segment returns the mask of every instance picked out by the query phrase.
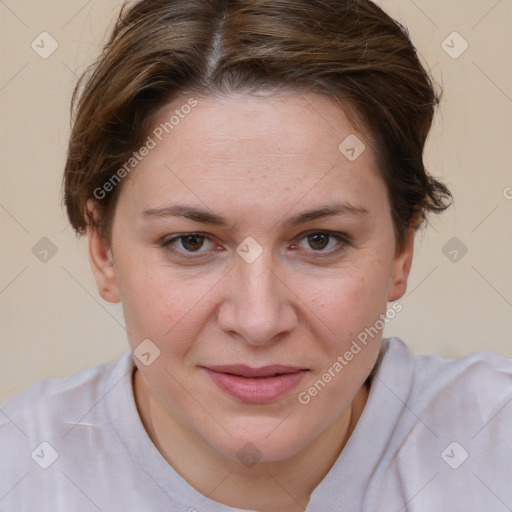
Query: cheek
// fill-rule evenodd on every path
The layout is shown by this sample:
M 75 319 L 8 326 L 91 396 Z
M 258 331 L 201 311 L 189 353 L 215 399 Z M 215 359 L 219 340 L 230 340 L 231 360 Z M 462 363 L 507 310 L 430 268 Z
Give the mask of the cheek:
M 374 365 L 379 351 L 381 335 L 373 329 L 386 309 L 390 266 L 387 260 L 360 265 L 340 273 L 338 277 L 332 281 L 329 287 L 317 292 L 310 302 L 330 331 L 329 338 L 322 338 L 324 345 L 323 362 L 302 389 L 302 393 L 299 397 L 299 403 L 307 406 L 307 410 L 313 416 L 324 418 L 323 425 L 335 420 L 340 413 L 341 404 L 348 404 L 363 383 Z
M 120 290 L 124 313 L 130 344 L 134 348 L 142 340 L 148 338 L 155 342 L 161 349 L 165 346 L 168 352 L 169 344 L 166 340 L 172 339 L 172 352 L 176 353 L 185 350 L 211 314 L 211 296 L 206 292 L 215 285 L 215 279 L 209 275 L 199 278 L 180 274 L 166 266 L 153 262 L 139 260 L 135 257 L 129 257 L 119 263 Z
M 339 345 L 342 339 L 346 342 L 356 336 L 367 327 L 374 324 L 379 315 L 386 310 L 390 267 L 386 262 L 379 261 L 355 265 L 349 268 L 341 270 L 329 280 L 303 280 L 301 290 L 303 296 L 309 304 L 311 308 L 336 337 L 334 343 Z

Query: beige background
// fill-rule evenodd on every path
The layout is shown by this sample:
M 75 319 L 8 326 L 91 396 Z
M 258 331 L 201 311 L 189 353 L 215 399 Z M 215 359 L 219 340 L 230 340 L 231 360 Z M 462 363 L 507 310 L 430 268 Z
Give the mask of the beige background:
M 41 1 L 5 0 L 0 2 L 0 31 L 2 42 L 0 81 L 1 158 L 0 219 L 1 247 L 0 298 L 1 320 L 0 401 L 43 378 L 64 376 L 80 368 L 117 357 L 127 349 L 121 306 L 106 303 L 98 296 L 88 264 L 85 239 L 77 241 L 67 222 L 60 200 L 60 187 L 69 130 L 69 105 L 72 88 L 80 72 L 97 55 L 121 3 L 109 0 L 75 0 Z M 425 154 L 430 171 L 443 178 L 455 194 L 456 206 L 440 217 L 432 218 L 432 225 L 417 240 L 417 251 L 403 310 L 386 329 L 385 335 L 400 335 L 416 352 L 458 356 L 481 348 L 512 356 L 512 153 L 510 140 L 512 120 L 512 69 L 510 64 L 512 4 L 509 0 L 384 0 L 378 3 L 407 27 L 422 57 L 445 92 Z M 46 30 L 58 44 L 58 49 L 46 59 L 41 58 L 30 46 Z M 456 59 L 443 51 L 442 42 L 456 30 L 470 46 Z M 43 236 L 51 240 L 58 252 L 44 263 L 31 250 Z M 443 247 L 454 236 L 469 250 L 454 263 L 443 253 Z M 462 40 L 452 37 L 447 40 L 452 52 L 460 49 Z

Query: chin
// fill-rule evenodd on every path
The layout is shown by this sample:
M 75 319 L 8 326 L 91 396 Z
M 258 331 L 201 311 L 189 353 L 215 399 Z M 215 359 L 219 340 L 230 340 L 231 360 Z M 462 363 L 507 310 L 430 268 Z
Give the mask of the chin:
M 246 459 L 258 460 L 260 462 L 272 462 L 286 460 L 298 453 L 312 438 L 313 434 L 309 435 L 305 432 L 303 424 L 289 424 L 286 429 L 283 423 L 290 420 L 281 421 L 274 418 L 265 420 L 257 420 L 259 425 L 255 425 L 255 418 L 249 417 L 242 421 L 238 421 L 230 425 L 226 429 L 232 436 L 225 434 L 219 439 L 204 438 L 206 442 L 214 449 L 228 459 L 244 461 Z M 209 430 L 205 435 L 211 434 Z

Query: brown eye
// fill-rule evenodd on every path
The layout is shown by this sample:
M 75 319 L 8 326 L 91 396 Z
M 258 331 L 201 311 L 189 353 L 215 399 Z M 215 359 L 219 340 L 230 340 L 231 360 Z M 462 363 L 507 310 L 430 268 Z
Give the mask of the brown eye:
M 329 242 L 330 236 L 329 234 L 321 233 L 315 233 L 307 237 L 310 247 L 315 250 L 322 250 L 326 248 Z
M 163 240 L 160 244 L 162 247 L 175 253 L 175 254 L 184 255 L 197 253 L 197 254 L 205 256 L 208 251 L 213 249 L 215 245 L 207 235 L 199 233 L 190 233 L 179 235 L 167 240 Z
M 193 252 L 199 250 L 203 245 L 205 237 L 201 235 L 197 235 L 193 234 L 194 235 L 187 235 L 180 237 L 181 243 L 184 249 L 188 251 Z
M 342 251 L 351 245 L 350 239 L 343 233 L 331 232 L 312 231 L 303 235 L 297 247 L 310 252 L 317 253 L 316 256 L 324 256 L 333 255 Z

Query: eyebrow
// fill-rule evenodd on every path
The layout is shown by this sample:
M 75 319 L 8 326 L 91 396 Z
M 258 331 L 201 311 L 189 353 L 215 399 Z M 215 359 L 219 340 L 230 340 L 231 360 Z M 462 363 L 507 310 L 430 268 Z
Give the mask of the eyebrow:
M 183 217 L 200 223 L 225 227 L 229 227 L 229 223 L 224 217 L 209 211 L 190 206 L 177 204 L 161 208 L 152 208 L 144 210 L 141 215 L 145 218 L 156 218 Z M 322 218 L 343 215 L 347 216 L 360 215 L 366 215 L 369 213 L 367 209 L 360 206 L 347 203 L 335 203 L 304 211 L 284 221 L 284 226 L 291 227 L 304 223 Z

